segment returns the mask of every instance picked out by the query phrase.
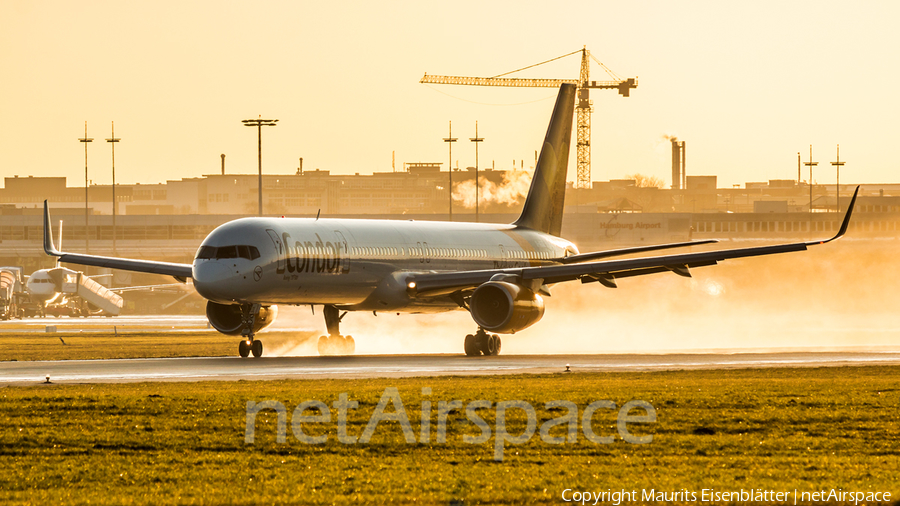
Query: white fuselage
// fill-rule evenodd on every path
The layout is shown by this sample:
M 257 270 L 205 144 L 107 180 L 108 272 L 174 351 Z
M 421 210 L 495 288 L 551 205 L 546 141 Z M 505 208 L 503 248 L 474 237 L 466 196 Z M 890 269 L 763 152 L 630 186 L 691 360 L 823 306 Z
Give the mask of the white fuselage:
M 56 283 L 51 277 L 48 269 L 41 269 L 36 271 L 29 276 L 26 282 L 26 290 L 29 296 L 36 302 L 43 305 L 50 303 L 57 299 L 60 295 L 59 288 Z
M 219 303 L 302 304 L 329 304 L 352 310 L 414 312 L 446 311 L 460 307 L 448 297 L 425 299 L 407 297 L 404 277 L 412 273 L 480 270 L 557 264 L 556 260 L 578 252 L 572 243 L 554 236 L 509 225 L 418 221 L 276 218 L 244 218 L 227 223 L 217 228 L 204 240 L 192 265 L 195 288 L 205 298 Z

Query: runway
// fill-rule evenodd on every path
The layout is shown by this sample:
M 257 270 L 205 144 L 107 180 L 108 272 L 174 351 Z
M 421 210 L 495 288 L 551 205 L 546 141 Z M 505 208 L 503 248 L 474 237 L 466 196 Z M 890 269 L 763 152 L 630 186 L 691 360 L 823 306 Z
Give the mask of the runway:
M 188 358 L 68 361 L 0 362 L 0 385 L 30 385 L 42 383 L 49 374 L 52 383 L 107 383 L 158 381 L 213 381 L 338 378 L 403 377 L 559 373 L 564 374 L 567 364 L 573 373 L 676 370 L 891 365 L 900 365 L 900 349 L 878 349 L 865 351 L 802 351 L 771 353 L 706 353 L 574 355 L 517 355 L 489 357 L 467 357 L 463 355 L 383 355 L 331 357 Z

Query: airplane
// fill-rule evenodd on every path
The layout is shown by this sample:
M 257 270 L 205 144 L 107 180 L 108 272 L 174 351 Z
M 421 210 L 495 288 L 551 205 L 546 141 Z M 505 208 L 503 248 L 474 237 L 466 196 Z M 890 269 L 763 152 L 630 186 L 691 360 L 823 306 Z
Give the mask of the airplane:
M 207 300 L 206 314 L 212 327 L 227 335 L 241 336 L 239 356 L 263 356 L 263 345 L 255 335 L 276 320 L 278 305 L 322 305 L 328 335 L 318 338 L 319 354 L 354 353 L 354 338 L 340 335 L 339 324 L 349 311 L 406 313 L 424 313 L 467 310 L 478 329 L 464 338 L 463 349 L 468 356 L 499 354 L 502 342 L 499 334 L 511 334 L 536 324 L 544 314 L 544 296 L 548 296 L 552 285 L 568 281 L 595 282 L 614 288 L 618 279 L 664 272 L 690 277 L 690 268 L 715 265 L 722 260 L 797 251 L 836 240 L 846 233 L 858 191 L 857 187 L 838 234 L 827 240 L 621 259 L 610 257 L 715 242 L 698 241 L 585 253 L 580 253 L 575 244 L 560 237 L 576 86 L 564 83 L 560 89 L 520 218 L 511 224 L 350 219 L 250 217 L 233 220 L 214 229 L 202 242 L 191 264 L 94 256 L 60 251 L 53 244 L 48 205 L 44 203 L 44 251 L 62 262 L 168 275 L 182 281 L 192 278 L 195 290 Z
M 73 316 L 88 316 L 92 314 L 99 314 L 116 315 L 121 307 L 121 302 L 116 303 L 115 299 L 106 301 L 102 304 L 106 309 L 96 307 L 92 309 L 87 301 L 77 295 L 79 280 L 87 278 L 87 283 L 92 287 L 101 287 L 96 289 L 105 292 L 106 288 L 89 279 L 109 275 L 85 276 L 80 272 L 61 267 L 58 259 L 54 268 L 36 270 L 30 276 L 26 276 L 25 285 L 25 293 L 27 297 L 20 309 L 24 316 L 55 314 Z M 62 245 L 62 221 L 59 221 L 58 240 Z M 100 293 L 90 299 L 105 298 Z

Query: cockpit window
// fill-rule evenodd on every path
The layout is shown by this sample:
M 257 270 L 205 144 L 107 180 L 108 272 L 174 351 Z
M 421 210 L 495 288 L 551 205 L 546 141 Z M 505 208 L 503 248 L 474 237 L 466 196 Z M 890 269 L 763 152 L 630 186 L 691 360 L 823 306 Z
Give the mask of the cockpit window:
M 237 246 L 225 246 L 223 247 L 219 247 L 216 255 L 216 259 L 225 259 L 236 258 L 238 257 L 237 252 Z
M 258 249 L 254 246 L 238 245 L 238 256 L 250 260 L 254 260 L 260 257 Z
M 196 256 L 199 259 L 210 259 L 215 258 L 216 254 L 216 247 L 208 246 L 201 246 Z
M 196 259 L 223 259 L 242 258 L 250 260 L 254 260 L 261 257 L 257 247 L 249 245 L 238 245 L 236 246 L 224 246 L 220 247 L 206 246 L 202 246 L 197 252 Z

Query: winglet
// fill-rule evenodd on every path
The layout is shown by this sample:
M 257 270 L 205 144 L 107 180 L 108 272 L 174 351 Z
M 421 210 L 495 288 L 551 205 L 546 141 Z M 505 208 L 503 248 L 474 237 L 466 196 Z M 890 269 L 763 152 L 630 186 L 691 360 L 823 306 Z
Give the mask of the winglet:
M 64 254 L 57 250 L 53 242 L 52 235 L 52 229 L 47 199 L 44 202 L 43 229 L 43 245 L 45 253 L 49 255 L 58 257 Z
M 855 190 L 839 231 L 835 236 L 829 239 L 820 241 L 816 241 L 806 244 L 810 245 L 815 244 L 824 244 L 839 239 L 847 232 L 859 191 L 859 186 L 857 186 Z

